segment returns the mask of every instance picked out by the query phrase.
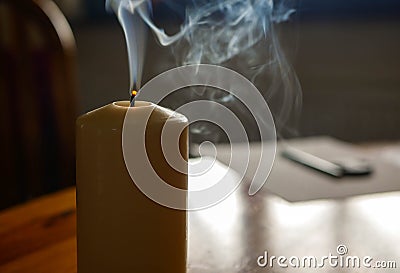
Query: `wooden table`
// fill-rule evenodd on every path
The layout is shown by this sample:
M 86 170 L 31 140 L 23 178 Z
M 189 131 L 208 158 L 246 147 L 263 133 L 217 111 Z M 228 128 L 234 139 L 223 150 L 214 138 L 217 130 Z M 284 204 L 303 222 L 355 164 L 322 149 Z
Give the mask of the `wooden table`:
M 349 250 L 349 254 L 361 256 L 368 255 L 376 260 L 397 261 L 397 269 L 381 269 L 376 272 L 399 272 L 400 262 L 400 222 L 398 215 L 400 204 L 400 193 L 372 195 L 341 200 L 329 200 L 293 203 L 289 203 L 264 191 L 251 198 L 246 194 L 247 186 L 241 186 L 236 192 L 223 202 L 211 209 L 189 213 L 189 273 L 242 272 L 292 272 L 294 269 L 283 269 L 276 266 L 262 268 L 257 265 L 257 257 L 268 251 L 269 255 L 301 256 L 312 255 L 321 257 L 330 253 L 336 254 L 336 247 L 340 244 L 346 245 Z M 31 273 L 76 273 L 76 233 L 75 188 L 70 188 L 60 192 L 34 200 L 26 204 L 0 212 L 0 273 L 18 272 Z M 374 272 L 363 269 L 335 269 L 327 266 L 319 269 L 297 268 L 295 272 Z

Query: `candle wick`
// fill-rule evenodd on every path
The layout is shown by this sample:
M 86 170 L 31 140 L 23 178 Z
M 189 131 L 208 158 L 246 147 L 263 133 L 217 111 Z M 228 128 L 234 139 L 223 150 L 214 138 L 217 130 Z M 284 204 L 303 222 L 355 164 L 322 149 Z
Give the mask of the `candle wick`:
M 135 105 L 135 100 L 137 93 L 137 91 L 136 90 L 132 90 L 131 92 L 130 101 L 130 107 L 134 107 Z

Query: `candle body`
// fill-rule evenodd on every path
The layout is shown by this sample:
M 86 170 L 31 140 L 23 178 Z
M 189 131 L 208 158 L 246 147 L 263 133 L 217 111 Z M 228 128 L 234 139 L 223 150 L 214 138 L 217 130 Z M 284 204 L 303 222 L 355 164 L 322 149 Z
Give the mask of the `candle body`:
M 186 272 L 187 241 L 187 212 L 183 210 L 176 210 L 165 207 L 151 200 L 140 191 L 133 182 L 125 165 L 122 149 L 122 127 L 129 102 L 117 102 L 91 112 L 80 117 L 77 122 L 77 217 L 78 273 L 108 273 L 149 272 L 182 273 Z M 176 187 L 187 189 L 187 175 L 172 169 L 163 157 L 160 140 L 162 127 L 166 124 L 166 118 L 170 111 L 152 104 L 153 110 L 146 128 L 137 128 L 137 133 L 146 133 L 146 148 L 150 161 L 158 175 L 168 183 Z M 188 146 L 187 129 L 179 136 L 179 147 L 181 155 L 187 160 Z M 187 120 L 183 116 L 171 118 L 172 122 L 182 123 L 187 127 Z M 140 119 L 141 103 L 138 102 L 138 107 L 134 109 Z M 125 124 L 125 126 L 135 126 L 133 119 L 133 124 Z M 137 160 L 143 160 L 139 154 Z

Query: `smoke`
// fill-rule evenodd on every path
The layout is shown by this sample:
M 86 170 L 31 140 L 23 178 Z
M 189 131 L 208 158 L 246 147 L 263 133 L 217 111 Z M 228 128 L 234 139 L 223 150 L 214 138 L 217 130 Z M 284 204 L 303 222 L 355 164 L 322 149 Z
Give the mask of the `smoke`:
M 151 3 L 148 1 L 112 0 L 106 0 L 106 8 L 115 12 L 122 27 L 124 32 L 127 45 L 129 62 L 130 78 L 130 87 L 129 94 L 132 89 L 140 89 L 143 70 L 143 66 L 145 55 L 145 51 L 147 39 L 147 27 L 145 21 L 141 18 L 146 18 L 151 11 Z
M 198 1 L 194 2 L 194 6 L 187 9 L 187 15 L 185 25 L 177 36 L 182 36 L 178 42 L 188 44 L 187 50 L 180 55 L 182 64 L 204 63 L 221 64 L 231 59 L 240 53 L 250 49 L 257 43 L 267 36 L 271 26 L 271 21 L 276 20 L 281 20 L 285 17 L 287 17 L 294 11 L 290 9 L 276 18 L 273 14 L 273 2 L 266 0 L 229 0 L 210 2 Z
M 124 30 L 127 42 L 131 77 L 131 87 L 140 86 L 141 75 L 145 53 L 145 39 L 149 28 L 162 46 L 170 46 L 175 57 L 177 65 L 194 64 L 216 64 L 231 68 L 251 80 L 269 103 L 275 119 L 276 126 L 281 131 L 290 129 L 285 124 L 294 116 L 298 114 L 301 104 L 301 90 L 297 77 L 282 51 L 275 29 L 275 24 L 288 20 L 295 10 L 291 7 L 287 1 L 257 0 L 218 0 L 214 1 L 198 0 L 185 1 L 185 17 L 178 31 L 172 35 L 167 35 L 164 30 L 157 26 L 151 16 L 151 2 L 146 0 L 108 0 L 106 5 L 115 11 Z M 192 88 L 178 99 L 169 100 L 172 108 L 177 107 L 184 101 L 199 99 L 210 99 L 224 104 L 242 116 L 247 116 L 247 112 L 239 107 L 240 103 L 235 97 L 220 90 L 213 90 L 209 88 Z M 203 124 L 198 124 L 191 127 L 191 134 L 214 135 L 212 128 Z M 250 139 L 256 139 L 258 134 L 250 129 Z M 176 5 L 176 1 L 164 1 L 168 5 Z M 252 122 L 245 117 L 245 123 L 251 127 Z

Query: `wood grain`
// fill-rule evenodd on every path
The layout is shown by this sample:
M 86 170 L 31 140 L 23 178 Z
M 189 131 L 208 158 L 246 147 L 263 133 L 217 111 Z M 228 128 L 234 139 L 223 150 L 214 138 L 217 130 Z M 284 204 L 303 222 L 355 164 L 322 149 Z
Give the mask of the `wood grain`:
M 48 273 L 76 273 L 76 241 L 75 237 L 70 237 L 69 239 L 52 244 L 30 253 L 12 261 L 0 266 L 0 272 L 7 273 L 33 272 Z
M 75 189 L 71 188 L 58 193 L 40 198 L 24 205 L 3 211 L 0 216 L 0 272 L 63 272 L 63 268 L 75 269 L 76 265 L 76 242 L 76 222 Z M 60 266 L 56 271 L 54 267 L 58 262 Z M 65 272 L 74 272 L 73 269 Z

